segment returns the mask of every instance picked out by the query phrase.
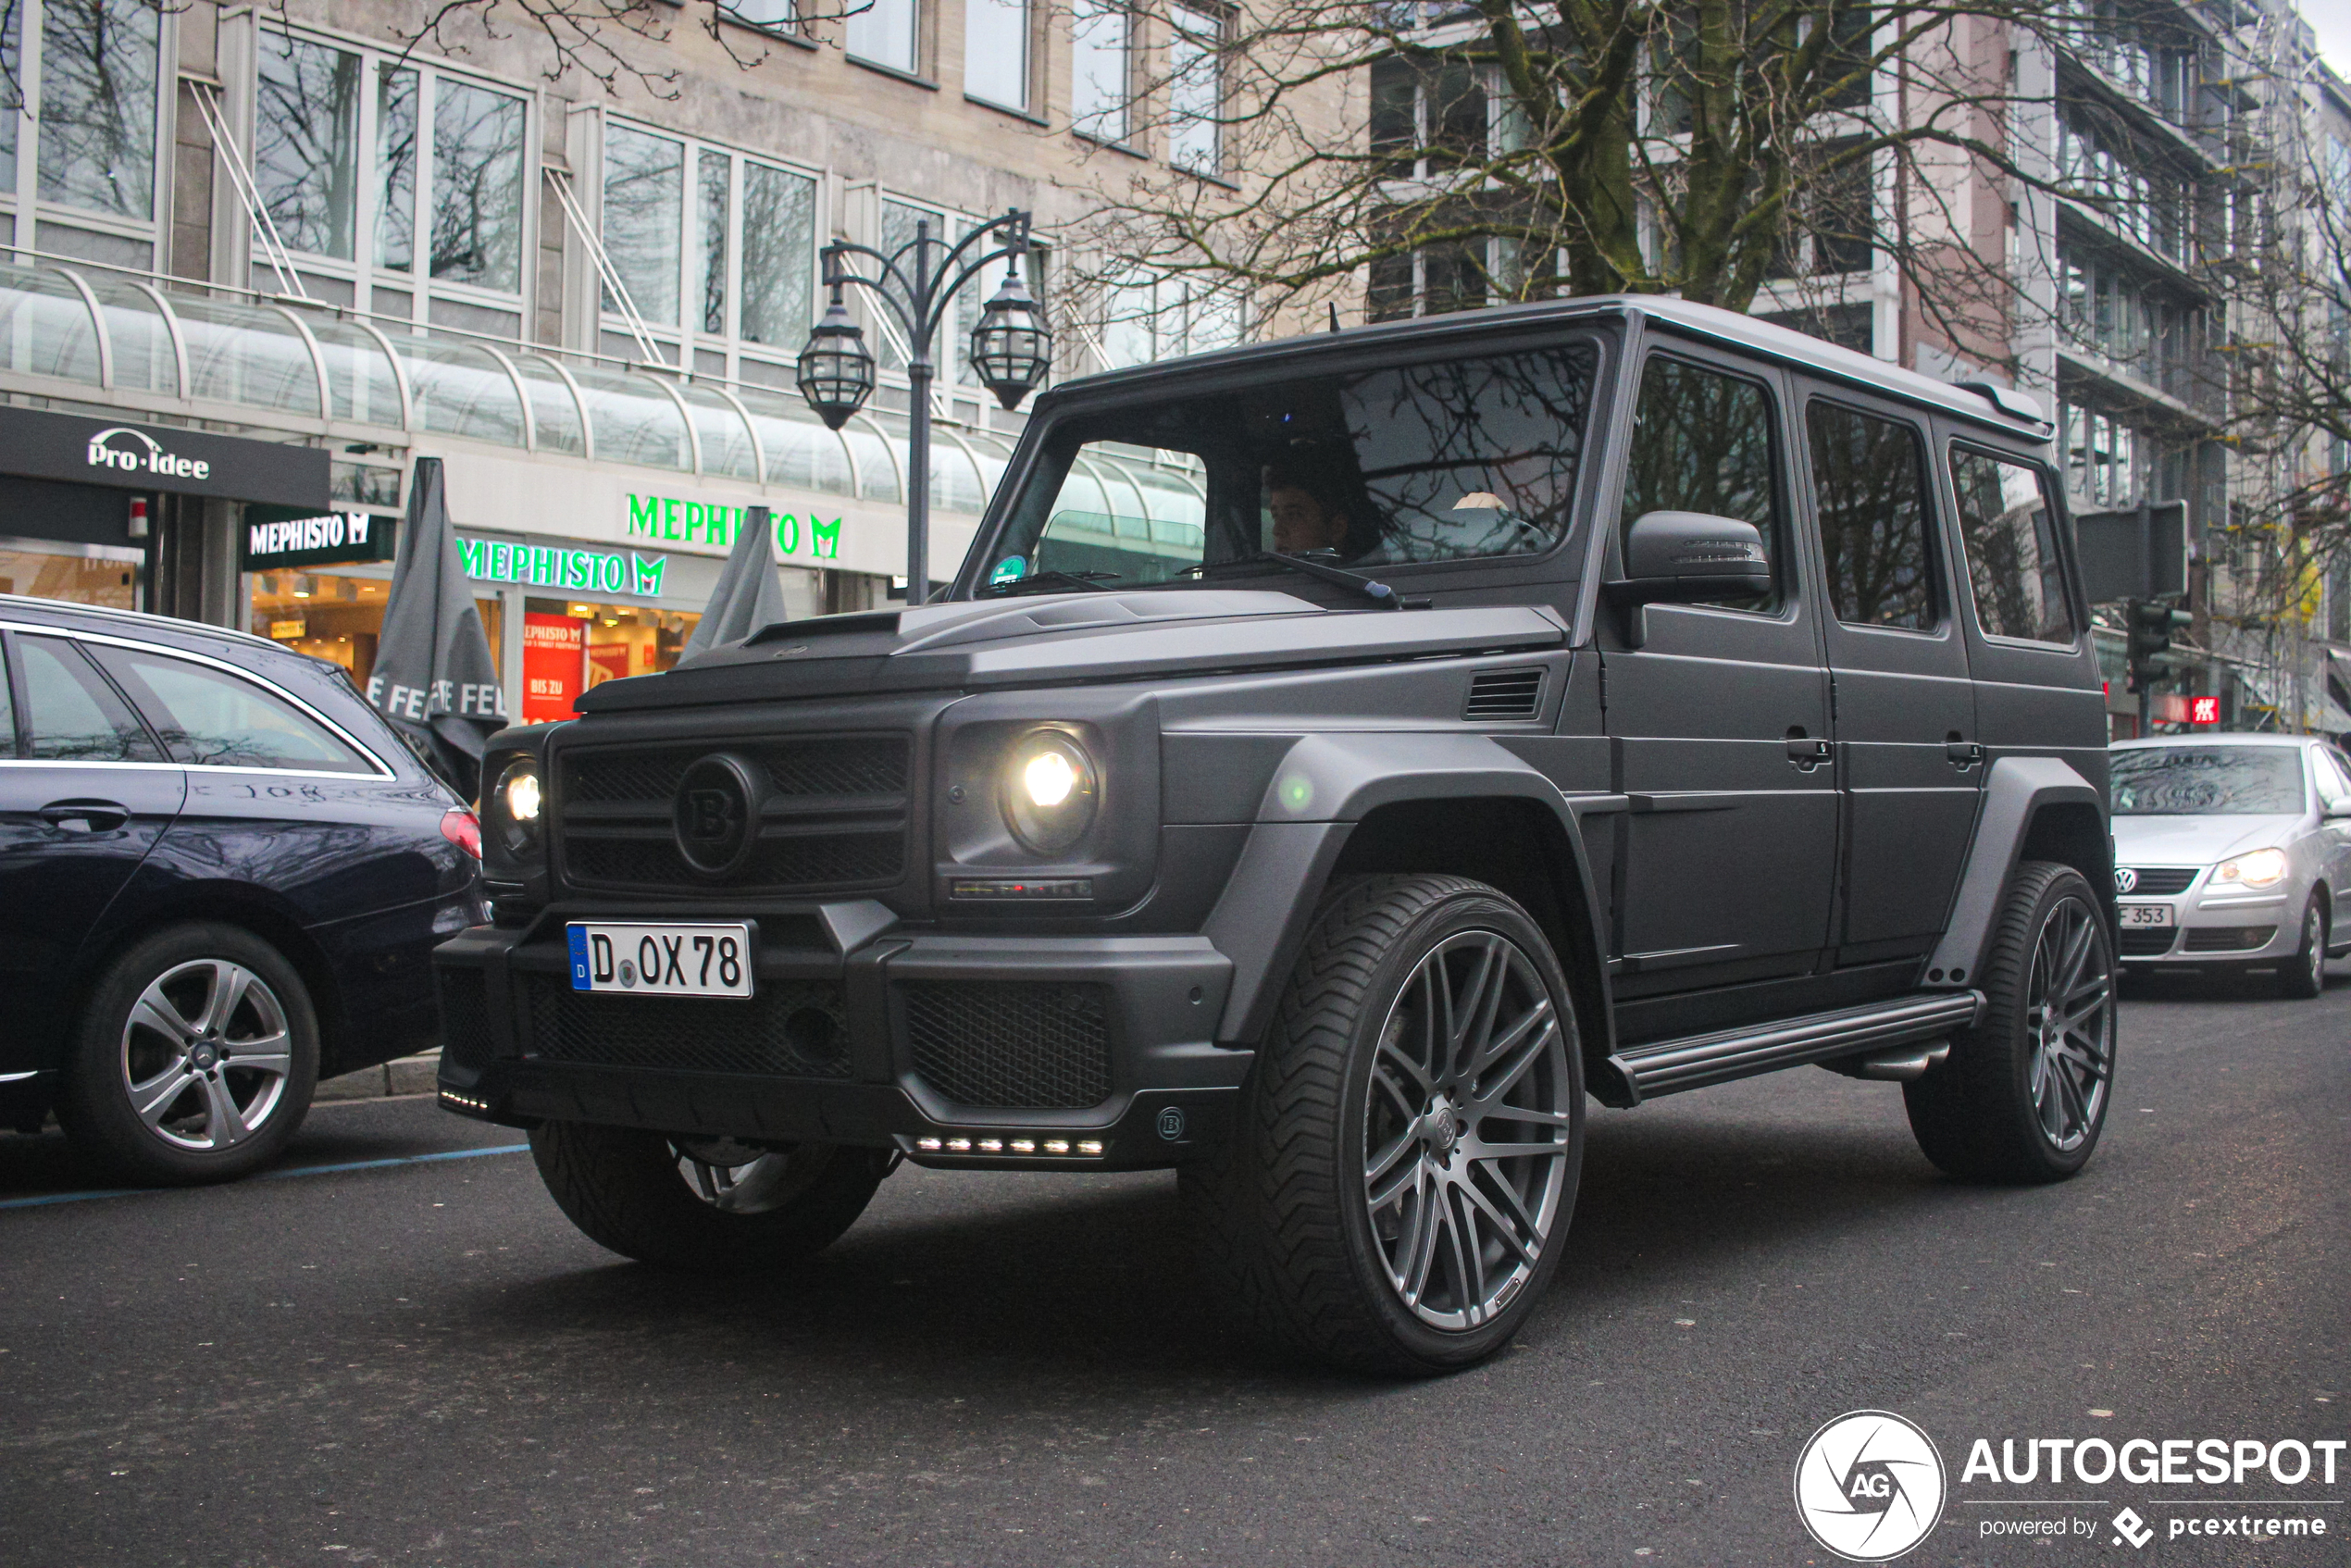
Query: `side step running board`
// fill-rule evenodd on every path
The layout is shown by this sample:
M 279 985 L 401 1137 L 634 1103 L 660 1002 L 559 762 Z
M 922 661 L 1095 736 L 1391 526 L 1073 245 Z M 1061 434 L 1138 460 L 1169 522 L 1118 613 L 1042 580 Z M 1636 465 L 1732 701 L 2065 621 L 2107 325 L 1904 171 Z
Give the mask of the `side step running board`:
M 1801 1064 L 1930 1039 L 1972 1024 L 1984 1002 L 1982 993 L 1972 990 L 1921 992 L 1887 1002 L 1625 1048 L 1610 1058 L 1639 1101 Z

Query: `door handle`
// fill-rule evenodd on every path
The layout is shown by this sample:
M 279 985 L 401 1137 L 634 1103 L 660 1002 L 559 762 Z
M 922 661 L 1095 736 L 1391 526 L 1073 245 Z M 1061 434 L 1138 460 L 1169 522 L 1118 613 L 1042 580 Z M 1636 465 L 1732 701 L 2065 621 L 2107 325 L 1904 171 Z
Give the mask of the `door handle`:
M 1830 760 L 1832 753 L 1831 743 L 1827 739 L 1808 737 L 1801 727 L 1792 727 L 1787 733 L 1785 746 L 1787 759 L 1801 770 L 1808 771 L 1814 766 Z
M 1982 762 L 1985 753 L 1981 743 L 1965 740 L 1957 731 L 1947 734 L 1946 752 L 1947 760 L 1954 765 L 1963 770 Z
M 47 825 L 63 829 L 80 832 L 113 831 L 125 826 L 132 815 L 129 808 L 118 803 L 101 800 L 68 800 L 53 803 L 41 808 L 39 815 Z

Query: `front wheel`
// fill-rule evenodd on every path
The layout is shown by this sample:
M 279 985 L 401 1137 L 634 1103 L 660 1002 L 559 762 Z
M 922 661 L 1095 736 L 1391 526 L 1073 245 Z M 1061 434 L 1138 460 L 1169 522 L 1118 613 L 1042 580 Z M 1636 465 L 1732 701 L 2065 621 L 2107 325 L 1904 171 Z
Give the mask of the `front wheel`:
M 2325 966 L 2329 932 L 2325 910 L 2320 897 L 2313 892 L 2303 913 L 2297 952 L 2279 969 L 2275 982 L 2280 995 L 2289 1000 L 2311 1000 L 2323 994 L 2325 984 Z
M 534 1162 L 552 1197 L 579 1229 L 603 1247 L 641 1262 L 704 1274 L 751 1272 L 777 1267 L 820 1251 L 847 1230 L 866 1206 L 889 1167 L 889 1151 L 813 1143 L 765 1149 L 718 1138 L 675 1138 L 659 1132 L 568 1122 L 547 1122 L 529 1134 Z
M 2085 1165 L 2101 1134 L 2110 1095 L 2116 1049 L 2116 962 L 2104 912 L 2086 879 L 2065 865 L 2032 861 L 2020 866 L 2007 891 L 1986 964 L 1979 973 L 1987 1002 L 1976 1026 L 1955 1036 L 1948 1058 L 1904 1089 L 1913 1132 L 1929 1160 L 1949 1174 L 1976 1180 L 2030 1184 L 2064 1179 Z
M 1564 978 L 1540 927 L 1496 889 L 1448 875 L 1349 877 L 1325 898 L 1259 1052 L 1235 1136 L 1178 1178 L 1213 1282 L 1254 1326 L 1285 1346 L 1341 1365 L 1387 1374 L 1427 1375 L 1471 1365 L 1499 1350 L 1526 1320 L 1561 1262 L 1583 1153 L 1583 1090 L 1578 1041 Z

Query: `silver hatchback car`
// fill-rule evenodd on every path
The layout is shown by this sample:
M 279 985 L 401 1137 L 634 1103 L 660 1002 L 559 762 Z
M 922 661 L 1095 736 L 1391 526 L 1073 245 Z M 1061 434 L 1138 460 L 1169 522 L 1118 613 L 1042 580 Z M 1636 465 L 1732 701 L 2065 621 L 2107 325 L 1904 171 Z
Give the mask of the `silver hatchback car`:
M 2351 952 L 2351 916 L 2338 916 L 2337 900 L 2351 884 L 2351 764 L 2321 740 L 2284 735 L 2220 734 L 2125 741 L 2111 747 L 2110 783 L 2121 960 L 2127 969 L 2146 972 L 2158 966 L 2274 968 L 2281 994 L 2306 999 L 2320 994 L 2326 958 Z

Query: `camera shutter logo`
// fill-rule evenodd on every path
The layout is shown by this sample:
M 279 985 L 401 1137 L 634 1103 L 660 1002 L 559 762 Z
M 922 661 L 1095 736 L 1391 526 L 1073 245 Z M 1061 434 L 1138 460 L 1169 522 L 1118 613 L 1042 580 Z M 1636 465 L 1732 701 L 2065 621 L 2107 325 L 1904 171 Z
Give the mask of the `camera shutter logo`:
M 1947 1495 L 1947 1475 L 1938 1451 L 1924 1431 L 1899 1415 L 1865 1409 L 1842 1415 L 1817 1430 L 1804 1447 L 1796 1467 L 1794 1493 L 1798 1514 L 1814 1539 L 1834 1554 L 1852 1562 L 1885 1562 L 1906 1553 L 1927 1537 L 1938 1523 Z

